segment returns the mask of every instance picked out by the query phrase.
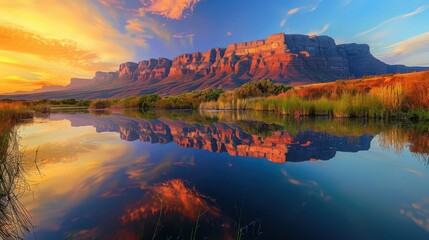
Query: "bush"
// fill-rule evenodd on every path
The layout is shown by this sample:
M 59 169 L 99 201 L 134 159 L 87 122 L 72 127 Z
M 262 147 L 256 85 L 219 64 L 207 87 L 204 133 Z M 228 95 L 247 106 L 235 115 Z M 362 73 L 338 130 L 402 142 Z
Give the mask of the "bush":
M 103 109 L 111 107 L 111 105 L 112 105 L 110 100 L 106 99 L 97 99 L 92 101 L 89 107 L 91 109 Z
M 68 105 L 75 105 L 78 101 L 75 99 L 71 98 L 69 99 L 65 99 L 61 101 L 63 103 L 61 104 Z
M 76 104 L 76 106 L 85 107 L 89 107 L 91 103 L 91 101 L 89 100 L 79 100 Z
M 139 97 L 139 108 L 142 109 L 147 109 L 154 108 L 159 100 L 162 99 L 157 95 L 152 94 L 148 95 L 143 95 Z
M 277 95 L 281 93 L 285 92 L 292 88 L 291 86 L 280 84 L 275 84 L 269 79 L 264 79 L 254 82 L 250 82 L 246 83 L 239 87 L 234 90 L 235 95 L 239 98 L 261 97 L 265 97 L 273 95 Z

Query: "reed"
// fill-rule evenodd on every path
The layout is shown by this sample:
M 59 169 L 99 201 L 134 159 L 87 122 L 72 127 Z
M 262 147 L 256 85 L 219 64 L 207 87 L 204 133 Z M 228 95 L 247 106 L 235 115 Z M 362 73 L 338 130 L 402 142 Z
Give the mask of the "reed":
M 33 117 L 33 111 L 28 107 L 19 102 L 12 102 L 8 103 L 2 102 L 4 103 L 0 103 L 0 122 L 4 123 L 9 122 L 7 123 L 12 123 L 25 119 L 29 119 Z
M 26 182 L 24 172 L 24 164 L 22 160 L 22 153 L 19 144 L 19 138 L 16 129 L 12 123 L 5 123 L 3 122 L 0 128 L 0 239 L 24 239 L 31 231 L 33 227 L 29 219 L 29 215 L 24 206 L 20 203 L 19 199 L 29 188 L 28 182 Z
M 200 104 L 200 109 L 209 110 L 245 110 L 272 111 L 286 115 L 297 116 L 328 116 L 341 118 L 348 117 L 369 117 L 384 118 L 389 116 L 388 107 L 380 100 L 375 96 L 356 93 L 355 95 L 345 94 L 340 95 L 337 99 L 329 99 L 325 97 L 322 97 L 318 99 L 308 99 L 300 97 L 296 95 L 291 95 L 286 97 L 268 98 L 235 99 L 229 100 L 220 98 L 218 101 L 205 102 Z

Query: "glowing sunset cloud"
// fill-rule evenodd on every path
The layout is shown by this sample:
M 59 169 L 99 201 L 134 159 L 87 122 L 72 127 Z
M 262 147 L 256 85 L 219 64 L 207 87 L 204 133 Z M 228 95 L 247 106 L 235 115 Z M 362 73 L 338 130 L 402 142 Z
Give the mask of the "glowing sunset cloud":
M 143 13 L 148 12 L 166 17 L 167 18 L 176 19 L 186 18 L 189 14 L 185 12 L 190 10 L 190 12 L 194 11 L 195 5 L 201 0 L 141 0 L 144 7 L 140 8 L 140 12 Z
M 221 212 L 219 208 L 215 206 L 214 201 L 208 197 L 200 193 L 195 188 L 188 188 L 181 179 L 175 179 L 160 183 L 162 184 L 146 187 L 150 192 L 144 196 L 145 198 L 129 207 L 121 218 L 123 223 L 134 221 L 138 221 L 142 217 L 147 217 L 151 215 L 155 215 L 161 211 L 161 206 L 164 212 L 171 213 L 180 213 L 181 216 L 190 220 L 194 220 L 200 211 L 207 211 L 208 214 L 216 218 L 221 217 Z

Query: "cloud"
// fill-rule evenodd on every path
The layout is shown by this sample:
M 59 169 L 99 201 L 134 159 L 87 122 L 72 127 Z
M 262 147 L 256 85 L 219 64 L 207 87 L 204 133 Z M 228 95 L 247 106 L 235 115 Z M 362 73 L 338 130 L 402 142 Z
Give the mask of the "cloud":
M 354 36 L 356 37 L 361 37 L 366 35 L 388 24 L 393 22 L 411 17 L 421 13 L 427 10 L 429 6 L 429 5 L 425 5 L 418 8 L 412 12 L 397 16 L 393 17 L 382 22 L 372 28 L 358 34 Z
M 99 0 L 100 3 L 107 7 L 113 6 L 115 5 L 119 5 L 122 3 L 118 0 Z
M 233 33 L 229 31 L 225 33 L 227 34 L 226 35 L 229 37 L 233 35 Z
M 52 83 L 46 80 L 32 80 L 24 79 L 19 76 L 15 75 L 8 75 L 4 76 L 0 76 L 0 88 L 5 89 L 9 88 L 14 85 L 19 85 L 19 86 L 22 91 L 36 89 L 34 88 L 39 88 L 44 86 L 48 86 L 52 85 Z M 10 91 L 8 91 L 0 91 L 0 93 L 6 93 Z
M 149 13 L 158 15 L 166 18 L 178 20 L 184 18 L 188 16 L 193 12 L 195 7 L 199 2 L 201 0 L 140 0 L 143 5 L 138 11 L 142 14 Z
M 171 36 L 174 38 L 190 38 L 195 36 L 195 34 L 193 33 L 189 33 L 181 32 L 183 33 L 178 33 Z
M 308 12 L 312 12 L 318 9 L 319 6 L 322 1 L 323 0 L 320 0 L 318 1 L 312 5 L 310 5 L 303 8 L 307 9 Z
M 186 45 L 193 46 L 194 44 L 194 36 L 197 34 L 193 33 L 190 33 L 183 32 L 175 34 L 174 35 L 173 33 L 172 38 L 178 39 L 181 45 L 186 46 Z
M 100 57 L 92 51 L 85 49 L 73 40 L 46 38 L 40 34 L 33 32 L 14 26 L 0 25 L 0 50 L 13 52 L 17 52 L 37 56 L 45 60 L 51 61 L 62 62 L 87 70 L 93 70 L 93 64 L 100 65 Z
M 385 52 L 379 55 L 380 58 L 390 63 L 412 64 L 415 65 L 423 65 L 427 64 L 427 57 L 429 54 L 429 32 L 426 32 L 397 43 L 389 45 L 384 48 Z
M 129 32 L 138 33 L 144 33 L 145 31 L 142 26 L 142 22 L 139 19 L 135 18 L 133 19 L 131 19 L 127 20 L 127 23 L 125 27 Z
M 288 12 L 287 10 L 287 15 L 280 23 L 280 27 L 284 26 L 289 17 L 299 12 L 303 11 L 308 12 L 312 12 L 318 9 L 319 6 L 322 1 L 323 0 L 319 0 L 315 2 L 315 3 L 298 7 L 291 9 Z
M 133 49 L 136 45 L 131 36 L 120 31 L 120 26 L 116 18 L 102 10 L 104 5 L 95 2 L 42 0 L 36 1 L 18 0 L 14 1 L 2 1 L 0 12 L 0 54 L 3 58 L 0 62 L 0 76 L 18 76 L 19 80 L 7 82 L 4 78 L 0 79 L 0 92 L 9 92 L 34 89 L 48 84 L 65 85 L 69 82 L 71 77 L 91 78 L 96 70 L 102 70 L 109 71 L 116 70 L 118 64 L 125 60 L 135 58 Z M 34 80 L 34 84 L 29 83 Z
M 326 24 L 324 26 L 321 30 L 317 31 L 315 31 L 307 33 L 307 35 L 320 35 L 324 33 L 329 29 L 330 25 L 330 23 Z
M 128 19 L 126 24 L 124 28 L 128 31 L 128 35 L 135 44 L 142 46 L 147 46 L 147 39 L 153 39 L 154 37 L 158 37 L 164 40 L 169 41 L 170 35 L 167 29 L 163 25 L 152 19 L 145 17 L 136 18 Z
M 130 8 L 126 7 L 122 1 L 116 0 L 97 0 L 105 7 L 112 8 L 117 10 L 122 11 L 129 13 L 133 13 L 131 14 L 136 15 L 138 14 L 138 9 L 134 8 Z
M 300 8 L 294 8 L 288 11 L 288 15 L 292 15 L 295 14 L 300 11 Z
M 163 211 L 168 214 L 179 213 L 181 217 L 193 220 L 197 215 L 198 217 L 200 211 L 204 211 L 207 213 L 207 217 L 218 218 L 221 216 L 221 212 L 214 200 L 209 197 L 198 192 L 195 187 L 189 187 L 187 183 L 180 179 L 172 179 L 156 185 L 145 187 L 146 192 L 142 200 L 136 202 L 126 207 L 125 211 L 121 218 L 123 224 L 130 222 L 139 221 L 143 218 L 145 218 L 158 212 Z

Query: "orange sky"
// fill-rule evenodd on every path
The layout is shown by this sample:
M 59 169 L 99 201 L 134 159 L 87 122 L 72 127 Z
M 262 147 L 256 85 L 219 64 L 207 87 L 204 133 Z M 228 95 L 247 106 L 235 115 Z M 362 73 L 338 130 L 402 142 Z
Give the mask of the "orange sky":
M 116 71 L 119 63 L 135 59 L 136 51 L 148 48 L 147 41 L 156 37 L 168 43 L 170 36 L 166 26 L 152 17 L 146 16 L 148 13 L 159 16 L 163 19 L 179 20 L 187 15 L 200 0 L 150 0 L 130 2 L 136 5 L 136 8 L 125 8 L 123 1 L 109 0 L 88 1 L 84 0 L 69 1 L 47 0 L 0 0 L 0 94 L 18 91 L 28 91 L 51 85 L 67 85 L 72 77 L 83 78 L 91 78 L 95 71 Z
M 19 90 L 30 90 L 49 85 L 66 85 L 72 77 L 91 77 L 96 70 L 116 70 L 118 64 L 124 60 L 133 58 L 133 47 L 136 43 L 130 36 L 115 29 L 112 24 L 115 20 L 113 15 L 107 15 L 102 13 L 99 5 L 78 1 L 59 1 L 51 0 L 35 1 L 29 0 L 7 1 L 0 0 L 0 93 L 11 92 Z

